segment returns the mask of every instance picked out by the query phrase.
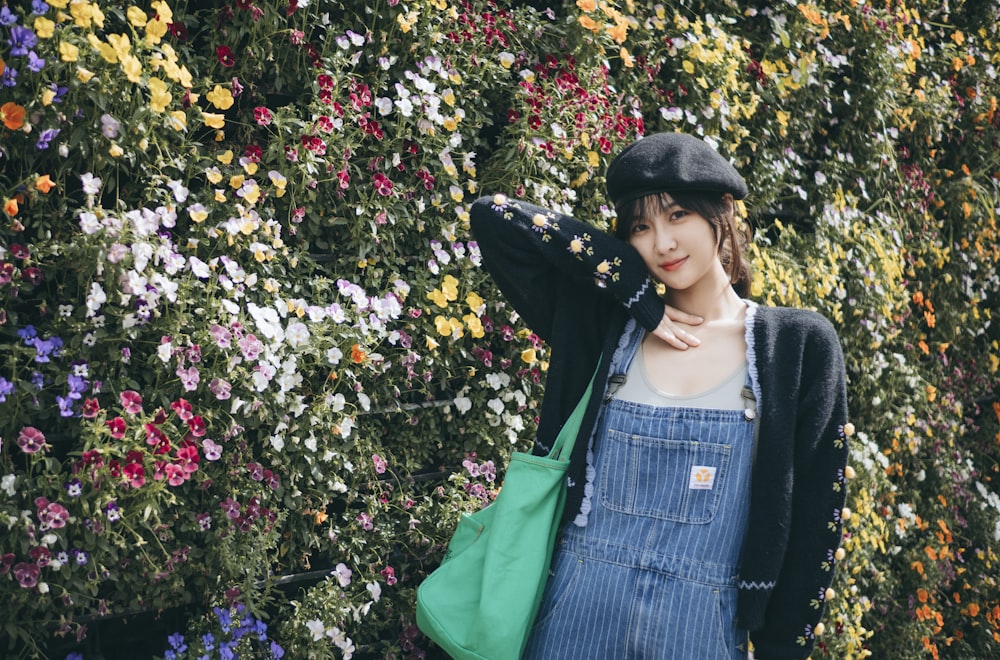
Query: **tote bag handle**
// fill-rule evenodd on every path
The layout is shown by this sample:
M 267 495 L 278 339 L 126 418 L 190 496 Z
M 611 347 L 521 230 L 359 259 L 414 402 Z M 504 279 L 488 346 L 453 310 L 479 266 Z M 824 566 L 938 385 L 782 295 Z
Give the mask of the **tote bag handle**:
M 600 366 L 602 356 L 599 356 L 596 368 L 585 391 L 569 417 L 560 430 L 550 452 L 547 457 L 561 461 L 566 461 L 570 458 L 584 418 L 587 407 L 589 403 Z

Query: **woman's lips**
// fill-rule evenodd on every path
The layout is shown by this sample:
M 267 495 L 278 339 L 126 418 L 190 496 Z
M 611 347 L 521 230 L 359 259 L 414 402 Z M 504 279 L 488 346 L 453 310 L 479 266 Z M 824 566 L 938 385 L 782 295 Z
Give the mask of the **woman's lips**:
M 667 262 L 661 263 L 660 266 L 663 270 L 670 271 L 676 270 L 682 266 L 686 261 L 687 257 Z

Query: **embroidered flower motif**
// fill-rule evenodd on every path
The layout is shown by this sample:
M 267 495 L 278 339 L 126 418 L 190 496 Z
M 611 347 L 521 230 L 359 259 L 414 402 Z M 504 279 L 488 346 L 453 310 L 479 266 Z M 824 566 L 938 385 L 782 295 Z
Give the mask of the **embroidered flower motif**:
M 606 288 L 609 280 L 616 283 L 620 277 L 620 273 L 615 269 L 621 266 L 621 259 L 616 257 L 610 261 L 606 259 L 597 264 L 595 268 L 595 284 L 601 288 Z
M 508 198 L 503 193 L 498 193 L 493 196 L 492 203 L 492 208 L 496 211 L 501 211 L 505 210 L 508 204 Z

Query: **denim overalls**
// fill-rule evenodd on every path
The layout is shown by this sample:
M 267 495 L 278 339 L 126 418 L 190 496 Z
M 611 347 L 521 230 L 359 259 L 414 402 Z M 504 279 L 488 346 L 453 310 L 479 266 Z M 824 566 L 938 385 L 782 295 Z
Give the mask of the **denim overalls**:
M 746 660 L 748 634 L 735 626 L 738 561 L 748 516 L 751 466 L 754 453 L 754 428 L 751 402 L 745 411 L 653 406 L 611 398 L 603 407 L 597 425 L 593 464 L 597 470 L 586 527 L 568 524 L 553 558 L 553 569 L 524 657 L 551 660 L 650 658 L 669 660 Z M 613 373 L 627 373 L 642 336 L 634 331 Z

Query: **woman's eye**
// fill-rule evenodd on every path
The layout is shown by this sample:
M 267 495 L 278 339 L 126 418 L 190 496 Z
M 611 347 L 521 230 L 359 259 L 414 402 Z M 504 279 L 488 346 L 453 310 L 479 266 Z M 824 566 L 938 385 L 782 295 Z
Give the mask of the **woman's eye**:
M 635 234 L 645 230 L 649 226 L 644 223 L 635 223 L 632 228 L 631 233 Z
M 671 220 L 680 220 L 689 213 L 687 210 L 678 210 L 671 215 Z

